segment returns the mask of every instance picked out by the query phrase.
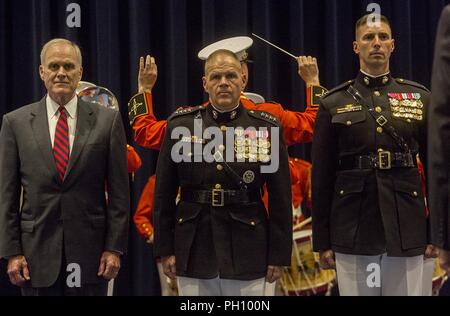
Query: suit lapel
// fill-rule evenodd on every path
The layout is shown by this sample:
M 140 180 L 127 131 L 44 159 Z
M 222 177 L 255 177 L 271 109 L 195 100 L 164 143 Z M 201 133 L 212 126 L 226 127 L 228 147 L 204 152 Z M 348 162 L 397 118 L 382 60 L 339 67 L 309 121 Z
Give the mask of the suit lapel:
M 53 178 L 57 181 L 57 171 L 53 155 L 53 151 L 51 141 L 49 130 L 49 124 L 47 115 L 46 104 L 46 96 L 41 101 L 35 104 L 31 111 L 31 119 L 30 121 L 33 132 L 34 137 L 43 157 L 44 162 L 51 174 Z
M 95 118 L 94 112 L 91 106 L 87 103 L 79 100 L 77 110 L 77 123 L 75 137 L 72 151 L 70 156 L 68 168 L 66 172 L 65 181 L 68 177 L 80 155 L 83 149 L 85 144 L 88 139 L 94 124 Z

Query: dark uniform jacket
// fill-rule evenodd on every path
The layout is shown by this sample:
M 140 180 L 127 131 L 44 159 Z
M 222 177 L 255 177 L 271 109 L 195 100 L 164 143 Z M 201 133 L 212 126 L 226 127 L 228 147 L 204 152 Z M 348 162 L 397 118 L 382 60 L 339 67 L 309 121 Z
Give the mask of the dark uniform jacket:
M 313 145 L 313 243 L 315 251 L 331 249 L 339 253 L 362 255 L 376 255 L 386 253 L 390 256 L 414 256 L 423 254 L 427 243 L 427 222 L 424 198 L 421 188 L 421 180 L 417 167 L 416 156 L 420 151 L 420 158 L 426 165 L 426 124 L 425 111 L 429 101 L 429 91 L 420 84 L 400 79 L 394 79 L 389 75 L 372 78 L 360 72 L 356 79 L 348 82 L 332 90 L 322 99 L 315 127 Z M 388 125 L 380 126 L 361 103 L 365 103 L 386 120 L 405 141 L 410 151 L 409 155 L 387 131 Z M 357 102 L 347 90 L 352 85 L 363 96 L 363 102 Z
M 240 105 L 237 110 L 223 114 L 216 112 L 212 106 L 201 106 L 176 112 L 169 120 L 168 129 L 158 160 L 155 195 L 154 224 L 154 249 L 156 257 L 175 255 L 177 275 L 203 279 L 210 279 L 219 276 L 225 279 L 252 280 L 266 276 L 268 265 L 286 266 L 290 264 L 292 237 L 292 219 L 290 181 L 287 150 L 282 141 L 282 131 L 275 118 L 265 112 L 251 111 Z M 221 159 L 206 162 L 201 150 L 208 145 L 208 137 L 203 137 L 203 132 L 207 127 L 217 127 L 224 138 L 224 147 L 208 151 L 214 153 L 221 152 L 222 157 L 226 157 L 228 150 L 235 162 L 226 162 L 237 176 L 233 177 Z M 226 137 L 225 127 L 241 127 L 245 129 L 252 126 L 256 128 L 266 127 L 269 133 L 248 133 L 248 138 L 241 134 L 235 136 L 235 140 Z M 268 153 L 279 154 L 279 169 L 271 174 L 261 173 L 260 167 L 267 164 Z M 174 162 L 170 154 L 177 143 L 188 147 L 183 153 L 183 157 L 202 162 Z M 193 135 L 195 127 L 202 132 L 199 136 L 174 135 L 175 140 L 170 137 L 177 127 L 183 127 Z M 259 162 L 248 162 L 250 144 L 256 144 L 261 151 L 256 156 Z M 267 213 L 261 198 L 261 189 L 266 183 L 269 194 L 269 209 Z M 273 142 L 271 128 L 276 128 L 280 133 Z M 176 193 L 180 186 L 180 202 L 176 205 Z M 237 162 L 237 159 L 245 157 L 245 162 Z M 200 152 L 196 151 L 194 146 L 200 146 Z M 279 147 L 275 147 L 275 142 L 279 142 Z M 242 183 L 248 188 L 241 188 Z
M 450 126 L 450 47 L 450 5 L 443 10 L 437 33 L 432 84 L 432 98 L 429 112 L 428 123 L 429 174 L 428 172 L 431 232 L 431 240 L 434 245 L 450 250 L 450 214 L 449 210 L 450 202 Z

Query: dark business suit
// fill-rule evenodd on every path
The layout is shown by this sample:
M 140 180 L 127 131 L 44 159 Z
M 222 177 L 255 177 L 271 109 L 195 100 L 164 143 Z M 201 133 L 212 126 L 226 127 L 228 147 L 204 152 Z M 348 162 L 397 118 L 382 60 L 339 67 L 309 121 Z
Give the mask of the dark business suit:
M 450 226 L 449 222 L 450 180 L 449 174 L 450 170 L 450 69 L 450 5 L 444 8 L 439 24 L 436 41 L 432 83 L 432 97 L 429 111 L 428 128 L 429 139 L 428 144 L 429 167 L 428 172 L 430 216 L 431 222 L 431 240 L 434 245 L 450 250 Z
M 29 286 L 36 288 L 50 287 L 58 279 L 62 262 L 79 264 L 81 268 L 81 284 L 97 284 L 105 281 L 97 275 L 101 255 L 103 251 L 116 251 L 122 253 L 126 251 L 129 207 L 129 192 L 126 157 L 126 141 L 120 113 L 83 101 L 78 101 L 76 134 L 64 182 L 59 182 L 53 154 L 46 108 L 45 98 L 39 102 L 28 105 L 4 116 L 0 136 L 0 257 L 9 257 L 17 255 L 24 255 L 28 263 L 31 279 Z M 19 213 L 19 198 L 21 185 L 24 191 L 22 208 Z M 108 201 L 105 196 L 105 186 L 107 187 Z

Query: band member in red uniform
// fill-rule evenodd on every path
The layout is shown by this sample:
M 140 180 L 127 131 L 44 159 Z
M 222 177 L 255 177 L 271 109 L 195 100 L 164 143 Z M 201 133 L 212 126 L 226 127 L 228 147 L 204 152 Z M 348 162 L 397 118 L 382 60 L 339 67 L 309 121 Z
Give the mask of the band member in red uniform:
M 305 112 L 297 112 L 285 110 L 279 103 L 255 103 L 243 95 L 241 102 L 248 109 L 268 112 L 278 119 L 284 130 L 284 140 L 288 146 L 294 144 L 311 142 L 317 109 L 318 99 L 327 91 L 320 86 L 319 73 L 316 59 L 310 56 L 302 56 L 298 58 L 299 75 L 305 82 L 307 89 L 307 104 Z M 135 142 L 146 148 L 159 150 L 164 136 L 167 124 L 165 120 L 158 121 L 153 112 L 153 105 L 152 90 L 156 82 L 158 73 L 154 57 L 148 56 L 144 60 L 141 56 L 138 84 L 140 93 L 130 100 L 129 107 L 130 121 L 135 133 Z M 219 47 L 215 42 L 201 51 L 200 58 L 205 59 L 218 48 L 227 49 L 235 53 L 240 60 L 244 79 L 244 88 L 248 81 L 247 55 L 246 50 L 252 43 L 250 38 L 232 38 L 227 41 L 222 41 Z

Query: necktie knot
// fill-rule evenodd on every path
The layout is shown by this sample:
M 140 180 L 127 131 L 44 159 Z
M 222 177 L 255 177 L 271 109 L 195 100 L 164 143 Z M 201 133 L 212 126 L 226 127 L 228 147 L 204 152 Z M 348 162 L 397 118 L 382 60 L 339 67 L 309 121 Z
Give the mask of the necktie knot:
M 58 110 L 60 114 L 61 115 L 67 116 L 66 115 L 66 110 L 64 106 L 60 106 Z

